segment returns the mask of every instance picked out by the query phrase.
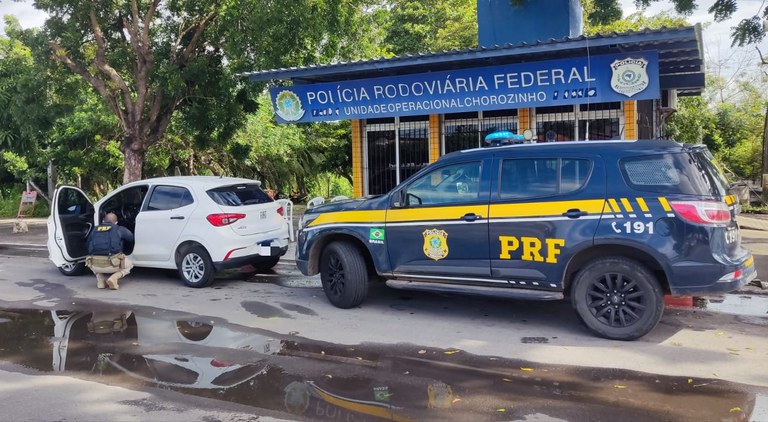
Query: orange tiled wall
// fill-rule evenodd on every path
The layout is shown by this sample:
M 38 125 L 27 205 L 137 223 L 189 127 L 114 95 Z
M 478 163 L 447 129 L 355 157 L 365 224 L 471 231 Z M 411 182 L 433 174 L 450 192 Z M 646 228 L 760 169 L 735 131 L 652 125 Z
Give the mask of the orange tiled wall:
M 519 108 L 518 111 L 518 134 L 522 134 L 527 129 L 531 128 L 530 123 L 531 125 L 530 116 L 530 108 Z
M 352 120 L 352 164 L 353 194 L 355 198 L 359 198 L 363 196 L 363 143 L 361 127 L 361 120 Z
M 624 109 L 625 121 L 624 140 L 632 140 L 637 139 L 637 116 L 636 101 L 632 100 L 624 101 Z
M 440 154 L 440 115 L 429 115 L 429 163 L 435 162 L 439 158 Z

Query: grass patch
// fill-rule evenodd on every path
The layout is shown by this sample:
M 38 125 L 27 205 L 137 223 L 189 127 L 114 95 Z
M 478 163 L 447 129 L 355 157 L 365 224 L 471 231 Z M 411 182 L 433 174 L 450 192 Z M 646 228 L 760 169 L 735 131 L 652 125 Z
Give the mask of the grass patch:
M 743 204 L 745 205 L 741 205 L 741 213 L 762 214 L 768 214 L 768 205 L 758 205 L 758 206 Z
M 0 218 L 16 218 L 19 208 L 19 204 L 21 200 L 21 192 L 14 198 L 12 194 L 5 197 L 0 197 Z M 50 214 L 48 203 L 43 198 L 38 198 L 32 217 L 37 217 L 46 218 Z

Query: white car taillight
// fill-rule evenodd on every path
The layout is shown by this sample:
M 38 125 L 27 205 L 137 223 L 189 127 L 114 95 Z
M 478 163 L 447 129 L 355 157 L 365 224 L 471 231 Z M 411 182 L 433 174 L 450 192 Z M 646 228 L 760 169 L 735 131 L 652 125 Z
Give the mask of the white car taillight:
M 277 212 L 280 216 L 284 216 L 284 211 L 283 207 L 279 207 L 277 210 Z
M 232 224 L 241 219 L 245 218 L 247 216 L 245 214 L 233 213 L 219 213 L 215 214 L 210 214 L 205 218 L 214 226 L 219 227 L 228 225 Z
M 725 203 L 716 201 L 671 201 L 670 205 L 678 215 L 683 219 L 694 224 L 722 226 L 727 225 L 731 220 L 731 215 L 727 205 Z

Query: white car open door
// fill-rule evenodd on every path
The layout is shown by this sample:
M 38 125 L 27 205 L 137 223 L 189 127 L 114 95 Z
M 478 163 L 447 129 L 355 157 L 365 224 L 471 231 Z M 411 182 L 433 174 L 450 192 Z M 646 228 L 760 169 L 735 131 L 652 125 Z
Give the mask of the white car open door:
M 94 206 L 82 190 L 72 186 L 61 186 L 56 189 L 52 201 L 52 208 L 48 226 L 49 236 L 48 246 L 51 259 L 58 267 L 68 263 L 83 261 L 87 254 L 87 239 L 94 226 Z M 60 257 L 64 262 L 56 262 Z

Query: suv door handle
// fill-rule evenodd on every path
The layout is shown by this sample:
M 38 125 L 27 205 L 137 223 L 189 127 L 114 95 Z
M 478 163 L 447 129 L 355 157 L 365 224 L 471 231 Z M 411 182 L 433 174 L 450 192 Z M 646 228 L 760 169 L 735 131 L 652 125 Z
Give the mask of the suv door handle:
M 562 215 L 567 217 L 570 218 L 575 219 L 588 214 L 587 212 L 579 210 L 580 209 L 569 209 L 569 210 L 563 213 Z
M 475 221 L 482 218 L 483 217 L 474 213 L 468 213 L 463 216 L 460 218 L 466 221 L 471 222 Z
M 185 217 L 183 216 L 176 215 L 178 216 L 171 216 L 170 219 L 175 220 L 181 220 L 185 219 Z

